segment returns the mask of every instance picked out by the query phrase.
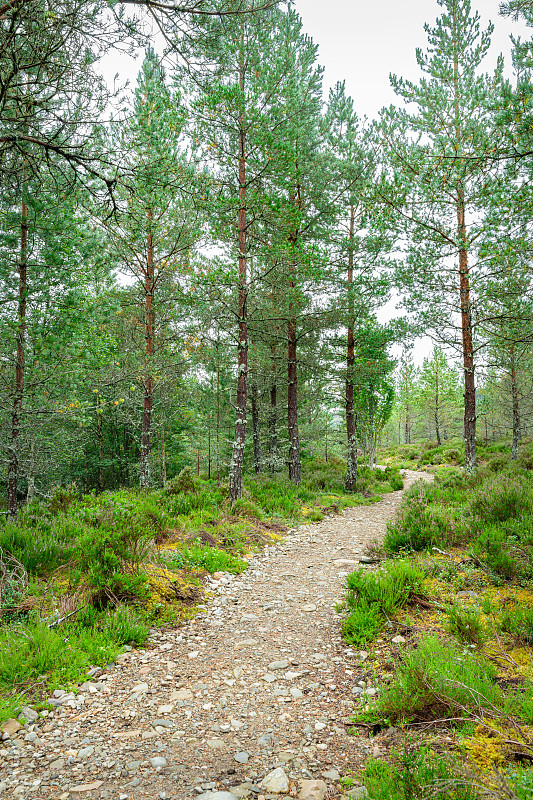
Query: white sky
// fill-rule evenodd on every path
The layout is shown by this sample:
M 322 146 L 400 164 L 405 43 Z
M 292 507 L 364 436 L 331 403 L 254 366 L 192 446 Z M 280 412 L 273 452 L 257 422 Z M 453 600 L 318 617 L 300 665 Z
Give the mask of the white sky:
M 295 0 L 295 7 L 302 18 L 305 30 L 319 46 L 319 61 L 325 68 L 325 82 L 327 89 L 339 80 L 345 80 L 348 93 L 353 97 L 357 112 L 361 116 L 375 117 L 381 108 L 397 101 L 389 83 L 389 73 L 416 80 L 420 74 L 415 56 L 416 47 L 425 48 L 427 41 L 423 27 L 426 22 L 432 25 L 442 10 L 435 0 Z M 499 16 L 498 11 L 500 0 L 472 0 L 472 10 L 479 10 L 483 30 L 491 20 L 495 26 L 491 55 L 486 62 L 487 71 L 493 67 L 500 52 L 504 54 L 507 65 L 510 66 L 509 33 L 517 35 L 526 32 L 529 38 L 533 32 L 524 25 Z

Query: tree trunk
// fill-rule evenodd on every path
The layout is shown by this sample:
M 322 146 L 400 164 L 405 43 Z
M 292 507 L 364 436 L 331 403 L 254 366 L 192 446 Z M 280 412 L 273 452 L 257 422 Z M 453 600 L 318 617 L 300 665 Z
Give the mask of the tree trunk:
M 517 460 L 518 452 L 520 441 L 520 414 L 518 388 L 514 347 L 511 347 L 510 377 L 512 404 L 512 439 L 511 460 Z
M 434 414 L 435 421 L 435 425 L 437 444 L 439 446 L 441 445 L 441 441 L 439 419 L 439 382 L 438 367 L 436 364 L 435 378 L 436 382 L 435 405 L 435 416 Z
M 35 450 L 34 439 L 32 438 L 30 442 L 30 453 L 28 473 L 28 480 L 27 489 L 26 504 L 29 505 L 33 499 L 35 494 Z
M 100 393 L 96 394 L 96 423 L 98 447 L 98 489 L 101 494 L 104 490 L 104 481 L 103 458 L 103 440 L 102 419 Z
M 247 214 L 246 202 L 247 196 L 246 181 L 245 120 L 243 111 L 239 136 L 239 201 L 238 224 L 238 243 L 239 249 L 238 268 L 239 272 L 238 301 L 239 322 L 238 327 L 238 375 L 235 434 L 229 473 L 229 494 L 230 500 L 233 504 L 242 494 L 242 479 L 244 456 L 246 420 L 248 351 L 247 310 L 247 263 L 246 248 Z M 242 94 L 244 97 L 244 84 L 245 66 L 241 65 L 239 80 Z
M 289 445 L 289 478 L 295 485 L 299 485 L 301 481 L 301 470 L 299 440 L 297 394 L 297 352 L 296 321 L 291 315 L 288 324 L 288 423 Z M 289 315 L 293 310 L 293 304 L 291 299 L 289 306 Z M 295 286 L 291 283 L 291 289 Z
M 277 393 L 276 374 L 275 351 L 275 346 L 272 346 L 272 382 L 270 390 L 270 404 L 268 424 L 269 426 L 269 468 L 272 475 L 277 471 L 278 465 L 278 449 L 277 426 Z
M 27 257 L 28 235 L 28 208 L 26 203 L 22 201 L 21 208 L 19 282 L 18 321 L 17 323 L 15 385 L 13 396 L 10 443 L 8 460 L 7 483 L 7 517 L 13 520 L 17 517 L 18 503 L 17 505 L 19 462 L 19 443 L 24 389 L 26 313 L 27 303 Z
M 254 469 L 256 475 L 262 472 L 261 458 L 261 442 L 259 421 L 258 390 L 257 384 L 254 383 L 251 388 L 252 420 L 253 441 L 254 463 Z
M 345 481 L 345 487 L 348 492 L 354 492 L 357 488 L 357 436 L 354 405 L 354 378 L 355 356 L 354 328 L 355 322 L 353 290 L 353 266 L 354 260 L 353 239 L 355 224 L 355 210 L 353 204 L 350 208 L 350 226 L 349 233 L 350 237 L 348 255 L 348 313 L 347 350 L 346 393 L 346 419 L 347 441 L 347 465 Z
M 152 360 L 154 345 L 153 339 L 154 335 L 154 260 L 153 238 L 151 227 L 152 217 L 150 210 L 148 216 L 147 253 L 146 269 L 144 283 L 145 340 L 145 363 L 144 394 L 140 458 L 140 488 L 147 488 L 151 486 L 150 456 L 151 444 L 151 430 L 153 406 L 153 391 Z
M 469 277 L 468 265 L 465 214 L 464 192 L 461 186 L 458 190 L 457 217 L 460 246 L 459 255 L 459 272 L 463 359 L 464 373 L 464 430 L 465 452 L 465 472 L 471 476 L 475 471 L 477 466 L 476 439 L 476 410 L 474 362 Z
M 163 413 L 162 417 L 161 432 L 161 449 L 162 471 L 162 481 L 163 489 L 166 485 L 167 480 L 166 459 L 165 426 L 165 416 Z

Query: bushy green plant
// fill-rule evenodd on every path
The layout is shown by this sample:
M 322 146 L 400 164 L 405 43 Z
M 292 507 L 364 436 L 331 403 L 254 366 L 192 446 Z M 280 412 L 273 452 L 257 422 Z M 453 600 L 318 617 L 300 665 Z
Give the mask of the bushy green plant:
M 390 761 L 376 760 L 369 760 L 366 765 L 363 780 L 369 796 L 374 800 L 427 800 L 428 797 L 437 796 L 443 800 L 477 800 L 477 793 L 475 787 L 457 779 L 452 762 L 432 752 L 429 747 L 423 747 L 417 750 L 405 747 L 403 751 L 395 751 L 390 754 Z
M 501 615 L 500 622 L 500 626 L 502 630 L 517 636 L 529 644 L 533 646 L 533 608 L 516 604 L 511 608 L 504 609 Z
M 487 633 L 485 629 L 479 613 L 475 608 L 465 608 L 455 604 L 446 606 L 445 611 L 447 619 L 447 630 L 460 641 L 465 644 L 473 644 L 479 647 L 483 645 L 487 638 Z
M 343 621 L 341 627 L 342 633 L 347 644 L 359 647 L 364 647 L 375 638 L 382 624 L 382 616 L 380 607 L 378 603 L 369 604 L 367 600 L 362 600 L 358 605 L 349 612 Z
M 75 552 L 75 540 L 77 535 L 82 527 L 74 521 L 68 521 L 64 518 L 45 521 L 34 526 L 26 525 L 22 514 L 18 524 L 6 523 L 0 527 L 0 548 L 15 557 L 30 574 L 41 575 L 54 570 L 71 559 Z
M 247 567 L 247 563 L 241 559 L 224 550 L 214 547 L 198 545 L 193 544 L 173 552 L 169 559 L 169 565 L 174 568 L 182 569 L 189 568 L 203 569 L 211 573 L 220 571 L 235 574 L 243 572 Z
M 403 719 L 424 720 L 453 715 L 469 709 L 480 709 L 485 704 L 501 707 L 502 701 L 501 690 L 493 682 L 496 672 L 492 664 L 485 660 L 477 660 L 469 651 L 465 651 L 453 642 L 443 643 L 436 637 L 431 636 L 421 639 L 416 650 L 410 651 L 399 665 L 392 681 L 380 694 L 376 703 L 375 713 L 394 722 Z
M 412 595 L 424 594 L 423 582 L 424 578 L 423 574 L 417 566 L 407 560 L 399 560 L 386 563 L 376 573 L 363 569 L 359 569 L 349 575 L 346 580 L 347 589 L 346 600 L 348 607 L 353 610 L 365 602 L 370 606 L 376 604 L 382 614 L 392 615 L 396 610 L 404 607 Z
M 525 514 L 531 515 L 533 511 L 533 484 L 529 478 L 516 472 L 508 471 L 485 479 L 475 491 L 469 506 L 469 511 L 483 527 L 489 525 L 520 517 Z

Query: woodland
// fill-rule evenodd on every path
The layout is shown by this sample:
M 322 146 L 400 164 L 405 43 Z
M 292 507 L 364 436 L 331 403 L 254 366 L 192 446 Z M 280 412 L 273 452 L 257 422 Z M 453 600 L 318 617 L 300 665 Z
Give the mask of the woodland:
M 434 485 L 411 489 L 376 558 L 390 558 L 397 602 L 384 603 L 391 586 L 372 587 L 357 571 L 348 579 L 343 634 L 353 646 L 369 647 L 386 619 L 436 591 L 457 642 L 440 652 L 439 631 L 405 660 L 393 700 L 359 718 L 362 727 L 422 718 L 431 704 L 409 709 L 408 668 L 420 676 L 420 659 L 455 664 L 459 646 L 481 651 L 494 625 L 509 647 L 530 653 L 519 680 L 530 680 L 533 636 L 533 421 L 533 283 L 531 230 L 533 158 L 533 39 L 512 39 L 512 63 L 485 68 L 495 22 L 484 28 L 471 0 L 438 0 L 440 16 L 420 31 L 419 81 L 390 76 L 398 101 L 371 120 L 361 118 L 342 81 L 325 94 L 316 43 L 304 32 L 296 3 L 264 0 L 8 0 L 0 5 L 0 505 L 0 684 L 3 719 L 20 709 L 22 695 L 39 700 L 46 689 L 75 683 L 91 665 L 108 662 L 121 647 L 145 643 L 150 627 L 188 619 L 201 595 L 201 574 L 245 569 L 244 555 L 293 523 L 309 522 L 402 488 L 401 468 L 434 471 Z M 512 716 L 515 697 L 490 694 L 498 735 L 512 727 L 516 751 L 501 749 L 487 767 L 500 769 L 519 752 L 518 771 L 477 784 L 473 771 L 441 797 L 531 797 L 533 694 L 528 683 L 518 719 Z M 453 548 L 473 561 L 467 581 L 527 588 L 521 616 L 496 620 L 494 606 L 464 612 L 446 594 L 446 568 L 425 563 Z M 419 749 L 411 761 L 366 774 L 375 799 L 427 797 L 427 786 L 408 783 L 427 757 Z M 138 53 L 139 73 L 133 86 L 106 79 L 101 63 L 113 53 Z M 532 0 L 510 0 L 499 12 L 533 26 Z M 473 713 L 472 704 L 455 695 L 434 706 L 447 717 Z M 78 661 L 54 668 L 67 625 Z M 417 368 L 412 345 L 420 337 L 430 337 L 433 350 Z M 170 560 L 156 562 L 154 543 L 174 542 Z M 477 705 L 475 724 L 484 726 L 489 706 Z M 36 657 L 49 641 L 50 664 L 44 665 Z M 23 656 L 10 662 L 15 640 Z M 397 305 L 387 322 L 382 309 Z M 468 683 L 466 672 L 449 680 Z

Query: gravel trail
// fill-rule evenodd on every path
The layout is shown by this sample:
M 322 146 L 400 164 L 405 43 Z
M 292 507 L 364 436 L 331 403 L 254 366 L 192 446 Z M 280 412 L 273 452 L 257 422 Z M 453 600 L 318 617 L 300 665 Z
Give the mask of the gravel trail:
M 376 504 L 348 509 L 319 523 L 297 527 L 286 535 L 285 540 L 253 558 L 247 571 L 238 577 L 221 576 L 209 585 L 213 595 L 204 612 L 190 625 L 152 633 L 149 648 L 125 653 L 112 666 L 83 685 L 78 695 L 58 695 L 52 716 L 31 722 L 0 743 L 0 795 L 37 800 L 44 798 L 89 798 L 182 800 L 232 790 L 229 797 L 214 794 L 215 800 L 229 800 L 233 797 L 274 798 L 286 795 L 312 800 L 339 796 L 339 776 L 350 774 L 372 751 L 371 741 L 349 735 L 349 717 L 358 693 L 374 689 L 364 655 L 347 648 L 341 637 L 335 604 L 341 601 L 346 574 L 356 568 L 368 542 L 381 538 L 403 495 L 395 491 Z M 406 471 L 405 487 L 426 474 Z

